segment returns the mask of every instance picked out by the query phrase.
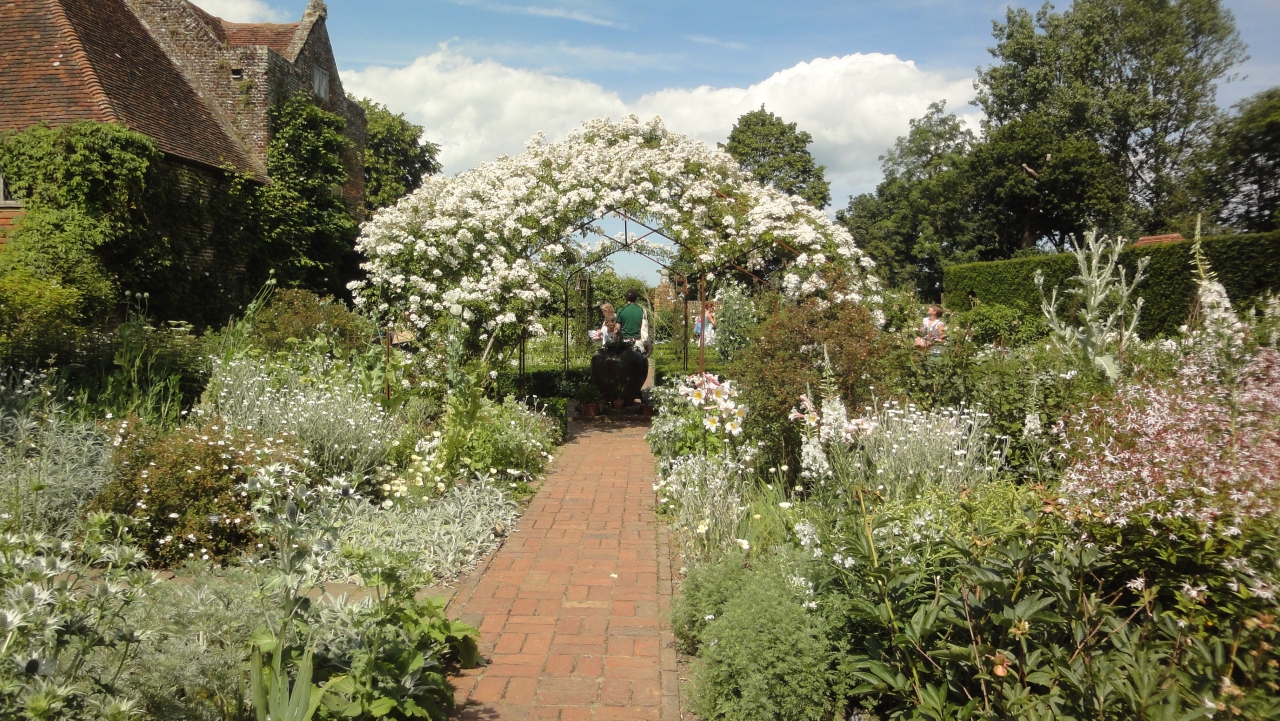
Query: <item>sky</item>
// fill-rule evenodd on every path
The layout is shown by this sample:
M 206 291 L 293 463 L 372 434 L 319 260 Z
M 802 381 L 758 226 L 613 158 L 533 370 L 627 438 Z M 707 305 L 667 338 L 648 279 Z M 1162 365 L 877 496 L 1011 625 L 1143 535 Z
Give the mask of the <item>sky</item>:
M 980 0 L 810 0 L 799 2 L 658 0 L 328 0 L 328 27 L 346 91 L 381 102 L 425 128 L 425 138 L 440 144 L 445 174 L 460 172 L 503 154 L 517 154 L 538 131 L 555 141 L 588 118 L 660 115 L 671 129 L 710 143 L 723 142 L 737 117 L 762 105 L 815 137 L 811 150 L 832 183 L 833 209 L 845 206 L 849 195 L 873 190 L 881 175 L 879 157 L 931 103 L 940 100 L 975 125 L 981 116 L 971 104 L 975 70 L 990 62 L 992 20 L 1003 18 L 1009 3 Z M 1280 0 L 1226 0 L 1251 57 L 1236 70 L 1238 77 L 1219 88 L 1219 103 L 1225 106 L 1280 82 Z M 308 0 L 192 0 L 217 16 L 240 22 L 296 22 Z M 619 270 L 641 270 L 640 265 L 619 261 Z M 1039 7 L 1039 3 L 1015 2 L 1014 6 Z

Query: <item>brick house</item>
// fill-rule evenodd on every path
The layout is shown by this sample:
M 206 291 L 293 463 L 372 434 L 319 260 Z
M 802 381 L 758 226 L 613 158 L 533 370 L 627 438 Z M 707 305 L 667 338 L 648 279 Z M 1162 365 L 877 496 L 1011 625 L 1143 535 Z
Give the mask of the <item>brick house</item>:
M 352 146 L 344 155 L 347 177 L 342 192 L 344 202 L 356 213 L 362 212 L 364 189 L 362 160 L 366 125 L 363 109 L 346 98 L 326 28 L 327 9 L 321 0 L 312 0 L 299 23 L 234 24 L 213 16 L 185 0 L 0 0 L 0 130 L 20 130 L 42 122 L 55 125 L 84 121 L 116 122 L 151 137 L 170 160 L 198 177 L 229 168 L 267 183 L 267 146 L 270 139 L 270 108 L 299 92 L 310 92 L 319 106 L 344 118 Z M 0 195 L 0 235 L 21 210 L 7 193 Z

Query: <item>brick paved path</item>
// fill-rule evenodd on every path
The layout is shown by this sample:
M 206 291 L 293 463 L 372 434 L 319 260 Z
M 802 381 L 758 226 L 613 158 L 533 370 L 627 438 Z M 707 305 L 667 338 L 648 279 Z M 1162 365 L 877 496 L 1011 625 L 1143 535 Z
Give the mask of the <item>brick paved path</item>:
M 671 578 L 665 531 L 652 512 L 653 459 L 643 439 L 645 426 L 585 429 L 561 449 L 553 471 L 512 534 L 485 568 L 460 589 L 450 606 L 451 615 L 480 628 L 481 650 L 490 663 L 455 679 L 461 719 L 643 719 L 679 721 L 675 651 L 665 619 L 671 596 Z

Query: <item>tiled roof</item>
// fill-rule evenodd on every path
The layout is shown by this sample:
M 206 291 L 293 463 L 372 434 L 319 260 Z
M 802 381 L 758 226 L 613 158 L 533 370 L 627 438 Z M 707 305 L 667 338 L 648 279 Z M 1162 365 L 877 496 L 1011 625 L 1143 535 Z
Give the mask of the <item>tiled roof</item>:
M 299 27 L 299 23 L 260 23 L 254 24 L 222 22 L 221 23 L 226 44 L 233 46 L 265 46 L 273 50 L 283 57 L 292 60 L 289 50 Z
M 1176 233 L 1152 236 L 1147 236 L 1139 238 L 1135 245 L 1142 245 L 1172 242 L 1177 242 L 1185 240 L 1181 234 Z
M 0 98 L 0 129 L 20 129 L 42 122 L 60 124 L 84 120 L 118 122 L 155 140 L 159 148 L 168 154 L 211 167 L 232 166 L 244 173 L 257 174 L 246 153 L 218 123 L 209 108 L 122 0 L 0 0 L 0 27 L 4 28 L 4 41 L 0 46 Z
M 87 120 L 106 121 L 112 119 L 112 112 L 105 94 L 95 78 L 81 44 L 71 28 L 61 5 L 53 0 L 0 0 L 0 25 L 4 40 L 0 45 L 0 124 L 0 129 L 19 129 L 43 121 L 55 124 Z

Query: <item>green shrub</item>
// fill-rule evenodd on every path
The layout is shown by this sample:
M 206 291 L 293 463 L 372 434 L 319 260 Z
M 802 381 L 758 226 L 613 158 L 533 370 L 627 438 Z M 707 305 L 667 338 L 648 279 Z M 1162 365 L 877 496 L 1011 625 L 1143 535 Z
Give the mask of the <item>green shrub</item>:
M 833 709 L 830 651 L 822 620 L 803 606 L 807 584 L 801 577 L 791 578 L 778 563 L 770 563 L 755 572 L 742 585 L 740 592 L 726 603 L 722 614 L 711 620 L 701 633 L 701 656 L 694 670 L 692 706 L 696 714 L 709 721 L 826 721 Z
M 307 342 L 322 336 L 328 338 L 334 348 L 344 352 L 366 350 L 379 332 L 368 319 L 347 309 L 344 304 L 329 297 L 322 297 L 308 291 L 299 289 L 280 289 L 273 292 L 269 304 L 253 316 L 250 339 L 253 344 L 267 352 L 288 351 L 292 346 L 291 341 Z
M 1069 252 L 1045 256 L 951 266 L 944 271 L 944 287 L 947 307 L 963 311 L 970 293 L 984 304 L 998 304 L 1011 307 L 1029 318 L 1040 314 L 1040 296 L 1033 279 L 1037 269 L 1044 272 L 1046 293 L 1055 287 L 1066 289 L 1077 270 L 1074 259 Z M 1191 241 L 1126 247 L 1119 260 L 1131 277 L 1140 257 L 1150 257 L 1145 279 L 1134 292 L 1145 300 L 1137 332 L 1144 338 L 1175 335 L 1187 319 L 1195 297 L 1196 287 L 1193 275 Z M 1267 291 L 1280 288 L 1280 233 L 1208 237 L 1201 241 L 1205 256 L 1237 308 L 1257 302 Z M 1071 310 L 1069 298 L 1065 309 Z
M 40 277 L 27 268 L 17 268 L 0 276 L 0 364 L 34 369 L 52 357 L 65 355 L 86 332 L 81 315 L 81 291 Z
M 831 632 L 839 647 L 840 694 L 884 718 L 1190 718 L 1210 705 L 1242 718 L 1272 718 L 1279 711 L 1280 667 L 1274 654 L 1280 631 L 1276 623 L 1274 530 L 1243 529 L 1242 537 L 1190 533 L 1191 542 L 1168 541 L 1168 528 L 1137 518 L 1130 532 L 1093 538 L 1088 528 L 1066 526 L 1053 517 L 1054 496 L 1046 494 L 1039 507 L 1026 508 L 1023 522 L 995 528 L 975 519 L 965 532 L 950 531 L 926 514 L 899 534 L 879 516 L 865 519 L 862 535 L 852 534 L 842 556 L 832 556 L 831 575 L 839 591 L 821 599 L 844 616 L 844 628 Z M 1124 562 L 1134 541 L 1161 558 L 1154 564 Z M 923 563 L 928 543 L 940 552 Z
M 691 654 L 697 651 L 702 633 L 710 621 L 721 616 L 727 603 L 741 593 L 751 574 L 744 564 L 745 558 L 743 554 L 731 553 L 716 561 L 694 566 L 685 580 L 680 584 L 678 594 L 673 602 L 671 610 L 671 623 L 673 631 L 684 652 Z
M 557 423 L 548 416 L 532 411 L 525 405 L 508 396 L 501 404 L 486 402 L 481 415 L 481 422 L 475 426 L 461 454 L 464 465 L 477 472 L 486 472 L 492 469 L 498 474 L 510 476 L 515 482 L 531 480 L 544 469 L 559 437 Z
M 969 310 L 956 314 L 953 323 L 954 330 L 965 329 L 973 343 L 983 344 L 1016 345 L 1043 337 L 1045 324 L 1041 315 L 1027 316 L 1015 309 L 995 303 L 982 303 Z M 1032 327 L 1023 329 L 1029 322 Z
M 750 344 L 736 355 L 726 374 L 741 391 L 741 403 L 747 407 L 744 436 L 752 442 L 765 441 L 765 460 L 774 464 L 795 466 L 800 443 L 799 428 L 788 417 L 801 395 L 818 389 L 822 381 L 824 356 L 829 358 L 842 396 L 854 407 L 861 407 L 869 400 L 885 365 L 883 360 L 894 344 L 894 338 L 879 331 L 866 307 L 842 303 L 823 307 L 811 301 L 800 305 L 783 307 L 753 329 Z
M 251 466 L 288 459 L 296 455 L 283 433 L 267 441 L 246 430 L 232 430 L 222 419 L 212 418 L 199 427 L 189 426 L 168 433 L 140 424 L 135 418 L 117 423 L 116 477 L 105 487 L 90 507 L 131 517 L 133 534 L 150 558 L 160 565 L 173 566 L 193 559 L 220 562 L 234 559 L 243 552 L 255 549 L 258 538 L 255 533 L 251 499 L 242 493 Z

